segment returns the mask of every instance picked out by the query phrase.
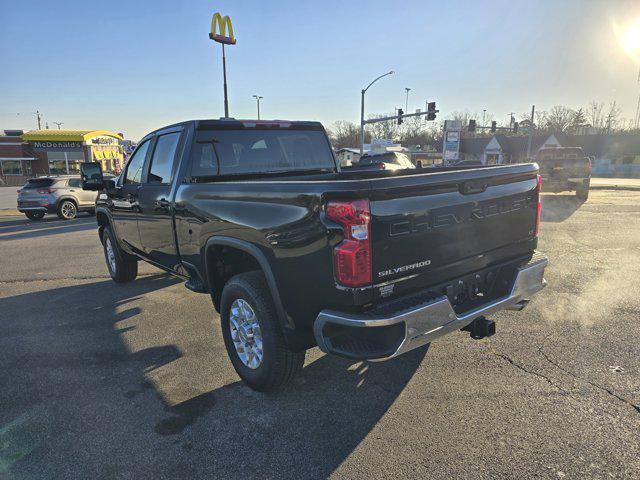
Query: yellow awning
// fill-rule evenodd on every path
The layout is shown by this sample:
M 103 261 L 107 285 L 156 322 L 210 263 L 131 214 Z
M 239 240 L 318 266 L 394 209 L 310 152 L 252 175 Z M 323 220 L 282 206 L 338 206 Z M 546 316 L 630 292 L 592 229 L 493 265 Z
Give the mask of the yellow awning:
M 120 140 L 124 139 L 121 136 L 114 132 L 103 130 L 32 130 L 22 135 L 23 141 L 72 141 L 85 142 L 93 137 L 102 136 L 109 136 Z

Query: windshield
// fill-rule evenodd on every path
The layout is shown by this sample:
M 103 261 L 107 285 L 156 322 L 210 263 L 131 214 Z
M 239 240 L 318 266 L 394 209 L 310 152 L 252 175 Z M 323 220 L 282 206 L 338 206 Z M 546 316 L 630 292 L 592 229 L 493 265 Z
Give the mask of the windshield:
M 274 172 L 283 172 L 325 169 L 334 170 L 335 166 L 332 153 L 324 132 L 316 130 L 270 130 L 248 129 L 246 130 L 216 130 L 199 132 L 192 153 L 192 176 L 235 175 Z

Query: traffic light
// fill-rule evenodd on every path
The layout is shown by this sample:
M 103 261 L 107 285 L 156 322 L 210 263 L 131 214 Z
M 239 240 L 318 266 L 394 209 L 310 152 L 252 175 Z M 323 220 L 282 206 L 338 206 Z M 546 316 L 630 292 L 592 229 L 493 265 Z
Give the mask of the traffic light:
M 436 106 L 436 102 L 429 102 L 427 106 L 427 112 L 428 110 L 427 116 L 427 120 L 435 120 L 436 118 L 436 112 L 435 114 Z
M 398 110 L 398 114 L 397 125 L 401 125 L 403 123 L 403 119 L 402 116 L 404 113 L 404 112 L 400 107 Z
M 471 132 L 475 132 L 476 128 L 476 120 L 470 118 L 468 126 L 468 131 Z
M 496 121 L 492 121 L 491 124 L 491 133 L 495 133 L 496 131 L 497 123 Z
M 518 122 L 514 122 L 513 127 L 513 132 L 514 134 L 518 132 L 519 124 Z

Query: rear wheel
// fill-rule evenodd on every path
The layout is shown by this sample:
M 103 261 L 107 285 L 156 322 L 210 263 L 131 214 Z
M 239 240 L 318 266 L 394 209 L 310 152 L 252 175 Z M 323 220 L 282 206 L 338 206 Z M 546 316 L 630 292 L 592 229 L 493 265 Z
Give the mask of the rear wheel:
M 290 382 L 303 365 L 306 352 L 293 352 L 287 345 L 280 327 L 271 295 L 262 272 L 254 271 L 237 275 L 227 282 L 222 292 L 220 317 L 223 337 L 227 351 L 234 368 L 243 381 L 254 390 L 265 392 L 277 391 Z
M 138 270 L 138 263 L 136 257 L 126 253 L 119 246 L 109 226 L 105 227 L 103 231 L 102 240 L 105 257 L 107 265 L 111 278 L 117 283 L 124 283 L 132 281 L 136 278 Z
M 26 217 L 30 219 L 31 220 L 40 220 L 45 216 L 45 212 L 41 211 L 28 211 L 26 212 L 25 213 Z
M 70 200 L 64 200 L 59 203 L 57 210 L 58 217 L 64 220 L 70 220 L 76 218 L 77 214 L 77 207 L 75 203 Z

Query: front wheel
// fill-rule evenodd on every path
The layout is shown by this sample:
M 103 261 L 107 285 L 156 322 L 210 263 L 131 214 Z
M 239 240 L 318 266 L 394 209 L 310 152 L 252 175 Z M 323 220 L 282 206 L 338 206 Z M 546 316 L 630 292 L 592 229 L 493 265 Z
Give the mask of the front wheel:
M 45 212 L 41 211 L 29 211 L 25 212 L 25 214 L 28 219 L 33 220 L 35 221 L 40 220 L 45 216 Z
M 220 317 L 223 337 L 227 351 L 234 368 L 243 381 L 254 390 L 265 392 L 277 391 L 289 383 L 304 364 L 305 352 L 293 352 L 287 345 L 280 327 L 271 295 L 262 272 L 254 271 L 237 275 L 228 281 L 222 292 Z
M 105 227 L 103 231 L 102 240 L 105 257 L 107 265 L 111 278 L 117 283 L 124 283 L 132 281 L 136 278 L 138 270 L 138 263 L 135 257 L 125 252 L 120 248 L 110 227 Z
M 69 200 L 62 200 L 58 206 L 57 210 L 57 214 L 60 219 L 66 220 L 70 220 L 76 218 L 77 214 L 77 206 L 73 201 Z

